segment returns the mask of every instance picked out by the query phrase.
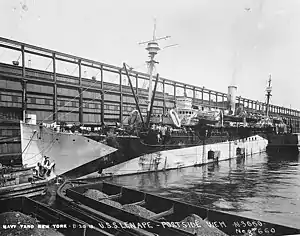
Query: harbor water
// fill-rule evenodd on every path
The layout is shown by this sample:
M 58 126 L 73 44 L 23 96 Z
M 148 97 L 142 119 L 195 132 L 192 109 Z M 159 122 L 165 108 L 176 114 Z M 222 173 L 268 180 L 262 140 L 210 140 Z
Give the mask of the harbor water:
M 145 191 L 196 205 L 241 215 L 248 217 L 290 226 L 300 227 L 300 156 L 291 154 L 283 154 L 269 155 L 264 153 L 245 157 L 247 158 L 234 159 L 200 167 L 194 167 L 155 173 L 149 173 L 137 175 L 117 177 L 106 180 L 121 185 Z

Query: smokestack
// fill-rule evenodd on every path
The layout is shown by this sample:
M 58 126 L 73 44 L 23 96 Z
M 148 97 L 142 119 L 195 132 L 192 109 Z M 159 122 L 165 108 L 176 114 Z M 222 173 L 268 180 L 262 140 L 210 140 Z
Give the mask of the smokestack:
M 232 86 L 228 86 L 228 90 L 227 99 L 229 114 L 234 115 L 235 115 L 235 110 L 236 100 L 236 96 L 237 88 L 238 87 L 230 85 Z

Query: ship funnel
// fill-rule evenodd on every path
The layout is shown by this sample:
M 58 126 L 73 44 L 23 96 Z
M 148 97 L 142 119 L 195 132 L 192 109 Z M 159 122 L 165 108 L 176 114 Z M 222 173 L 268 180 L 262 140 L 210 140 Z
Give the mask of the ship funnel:
M 236 101 L 236 97 L 237 87 L 235 86 L 228 86 L 228 90 L 227 99 L 229 114 L 235 115 L 235 109 Z

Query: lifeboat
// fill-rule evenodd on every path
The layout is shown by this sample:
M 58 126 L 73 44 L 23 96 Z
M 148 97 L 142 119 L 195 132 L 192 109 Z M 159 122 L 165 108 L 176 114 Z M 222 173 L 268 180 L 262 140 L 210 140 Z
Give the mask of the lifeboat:
M 181 122 L 176 111 L 173 109 L 171 109 L 169 113 L 172 120 L 175 126 L 179 128 L 181 126 Z
M 197 114 L 197 118 L 201 124 L 215 124 L 221 120 L 220 112 L 216 111 L 198 111 Z

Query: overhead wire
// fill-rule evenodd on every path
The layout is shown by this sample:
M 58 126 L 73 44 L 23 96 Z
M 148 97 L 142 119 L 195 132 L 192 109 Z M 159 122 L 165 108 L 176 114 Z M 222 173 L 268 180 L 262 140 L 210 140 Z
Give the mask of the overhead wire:
M 75 74 L 73 73 L 79 68 L 76 66 L 70 75 L 71 75 Z
M 61 117 L 65 117 L 67 115 L 80 108 L 81 107 L 82 107 L 84 106 L 81 106 L 77 107 L 74 108 L 70 111 L 62 115 Z M 110 90 L 103 91 L 103 94 L 106 94 L 112 91 L 114 91 L 114 89 L 110 89 Z M 100 98 L 98 97 L 96 97 L 94 98 L 88 101 L 90 101 L 90 102 L 95 100 Z
M 21 154 L 23 154 L 26 150 L 32 141 L 34 136 L 35 136 L 36 132 L 36 130 L 30 139 L 28 143 L 24 149 L 24 151 L 23 149 Z
M 58 112 L 52 113 L 48 116 L 42 120 L 42 123 L 49 118 L 55 114 L 56 114 L 60 111 L 61 111 L 62 108 L 67 107 L 67 105 L 71 103 L 71 102 L 75 100 L 86 91 L 89 89 L 99 81 L 95 80 L 92 84 L 83 90 L 82 92 L 77 94 L 74 98 L 70 100 L 65 104 L 63 105 L 65 106 L 59 107 L 61 108 L 56 111 Z M 77 109 L 82 107 L 83 106 L 79 107 L 81 106 L 77 107 L 73 109 L 67 113 L 66 113 L 61 117 L 67 116 L 65 115 L 69 114 L 75 110 L 77 110 Z M 105 94 L 114 90 L 114 88 L 112 88 L 112 89 L 104 91 L 102 92 Z M 97 97 L 96 97 L 89 101 L 93 101 L 99 98 Z M 132 68 L 131 70 L 134 68 L 130 67 Z
M 46 72 L 52 63 L 52 61 L 50 61 L 50 62 L 46 68 L 45 70 Z
M 64 70 L 70 75 L 70 74 L 69 70 L 65 67 L 64 66 Z
M 81 95 L 84 93 L 82 92 L 84 92 L 90 88 L 98 82 L 96 79 L 93 83 L 92 81 L 92 84 L 86 88 L 80 93 L 77 94 L 74 98 L 70 100 L 60 108 L 64 108 L 65 107 Z M 55 114 L 57 114 L 59 110 L 56 112 L 51 114 L 44 119 L 43 119 L 42 123 L 43 122 Z
M 131 67 L 127 64 L 126 65 L 130 67 L 129 69 L 129 71 L 132 71 L 134 69 L 140 68 L 140 67 L 145 65 L 145 63 L 144 63 L 139 66 L 135 67 Z M 114 90 L 112 88 L 111 90 L 106 90 L 102 92 L 105 94 L 106 94 Z M 77 107 L 73 109 L 72 110 L 65 114 L 64 115 L 64 116 L 68 114 L 77 109 L 78 109 Z M 129 111 L 125 111 L 125 112 L 127 115 L 131 113 Z M 139 101 L 146 101 L 146 99 L 143 99 L 143 100 L 139 98 Z M 89 101 L 93 101 L 98 98 L 95 98 Z M 127 118 L 125 116 L 122 121 L 123 121 Z
M 56 139 L 54 135 L 53 138 L 48 145 L 44 148 L 38 153 L 33 156 L 32 156 L 28 159 L 27 160 L 27 161 L 30 160 L 43 153 L 47 150 L 47 151 L 52 148 L 54 144 L 56 141 Z

